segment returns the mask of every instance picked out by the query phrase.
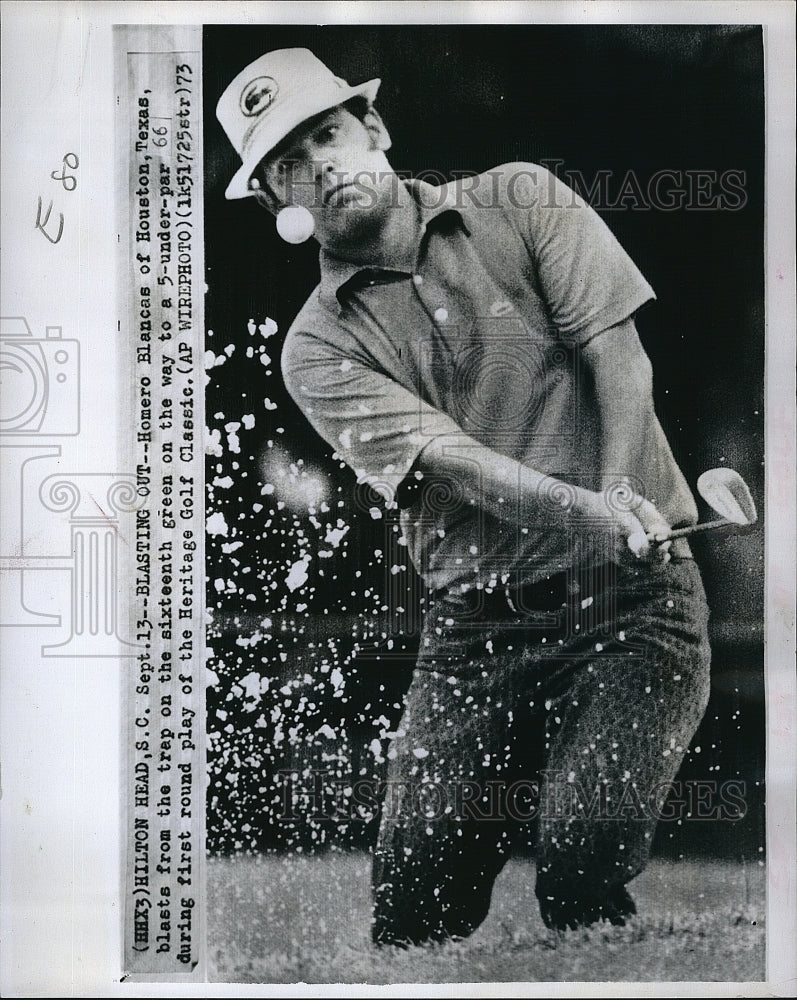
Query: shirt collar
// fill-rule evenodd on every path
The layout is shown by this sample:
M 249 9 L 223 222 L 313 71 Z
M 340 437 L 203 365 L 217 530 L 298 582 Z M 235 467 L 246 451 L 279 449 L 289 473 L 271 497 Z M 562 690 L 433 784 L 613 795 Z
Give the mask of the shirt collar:
M 340 259 L 330 252 L 322 248 L 319 259 L 321 276 L 319 297 L 322 304 L 338 312 L 341 306 L 340 293 L 344 286 L 359 273 L 367 271 L 386 271 L 410 274 L 413 270 L 421 241 L 429 227 L 435 225 L 442 216 L 456 217 L 465 233 L 470 236 L 470 231 L 463 216 L 461 205 L 457 205 L 457 197 L 454 185 L 434 186 L 424 181 L 412 179 L 404 182 L 418 208 L 420 224 L 418 243 L 413 249 L 411 257 L 382 264 L 354 263 Z

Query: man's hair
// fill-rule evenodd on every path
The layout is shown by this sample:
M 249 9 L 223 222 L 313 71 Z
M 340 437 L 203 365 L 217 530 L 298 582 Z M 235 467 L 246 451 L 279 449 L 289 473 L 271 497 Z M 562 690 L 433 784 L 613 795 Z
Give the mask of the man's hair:
M 367 98 L 359 95 L 341 104 L 325 110 L 301 123 L 264 156 L 252 172 L 252 178 L 256 179 L 259 185 L 259 195 L 258 200 L 271 210 L 276 211 L 279 204 L 278 200 L 269 187 L 267 177 L 268 165 L 272 160 L 277 158 L 296 141 L 298 135 L 312 128 L 330 114 L 337 107 L 341 107 L 348 111 L 362 122 L 371 105 Z

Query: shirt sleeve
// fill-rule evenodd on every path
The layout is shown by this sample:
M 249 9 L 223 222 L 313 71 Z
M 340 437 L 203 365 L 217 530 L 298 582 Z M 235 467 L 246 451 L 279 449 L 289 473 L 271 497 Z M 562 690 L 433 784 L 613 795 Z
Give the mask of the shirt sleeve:
M 541 290 L 554 322 L 560 333 L 581 343 L 629 318 L 643 305 L 655 297 L 653 290 L 600 216 L 572 189 L 543 167 L 535 164 L 513 164 L 507 177 L 507 196 L 511 209 L 521 213 L 524 236 L 534 261 Z
M 460 435 L 464 432 L 455 422 L 377 368 L 356 352 L 346 351 L 309 332 L 290 330 L 280 359 L 286 389 L 317 432 L 352 469 L 360 480 L 369 483 L 390 503 L 394 501 L 398 488 L 425 446 L 438 435 Z

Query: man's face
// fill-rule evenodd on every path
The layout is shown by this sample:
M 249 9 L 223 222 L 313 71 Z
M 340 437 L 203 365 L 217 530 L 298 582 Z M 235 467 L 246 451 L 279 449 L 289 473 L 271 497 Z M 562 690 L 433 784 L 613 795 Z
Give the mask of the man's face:
M 378 115 L 366 119 L 367 125 L 344 107 L 339 106 L 299 128 L 263 165 L 267 186 L 281 207 L 297 204 L 306 207 L 314 217 L 317 239 L 324 245 L 355 235 L 362 227 L 371 224 L 389 209 L 396 178 L 383 151 L 390 142 Z

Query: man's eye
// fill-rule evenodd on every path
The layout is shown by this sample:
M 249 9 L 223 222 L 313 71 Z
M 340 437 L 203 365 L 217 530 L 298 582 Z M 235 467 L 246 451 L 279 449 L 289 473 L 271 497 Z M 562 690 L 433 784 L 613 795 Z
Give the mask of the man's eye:
M 317 135 L 317 142 L 328 142 L 334 140 L 336 137 L 340 127 L 337 125 L 331 125 L 323 128 Z

